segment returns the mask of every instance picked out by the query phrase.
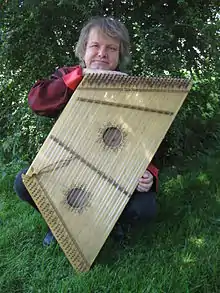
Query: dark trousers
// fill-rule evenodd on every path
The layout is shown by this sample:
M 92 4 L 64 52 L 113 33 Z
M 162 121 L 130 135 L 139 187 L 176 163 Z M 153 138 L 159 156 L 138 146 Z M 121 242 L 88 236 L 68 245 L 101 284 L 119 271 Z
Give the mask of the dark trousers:
M 144 220 L 148 221 L 152 219 L 156 216 L 157 209 L 156 202 L 156 192 L 151 191 L 147 192 L 141 192 L 135 191 L 125 208 L 120 217 L 119 220 L 120 223 L 125 222 L 131 222 L 137 220 Z M 31 206 L 38 210 L 38 209 L 32 198 L 26 188 L 22 180 L 22 179 L 21 175 L 26 173 L 28 169 L 22 169 L 17 175 L 14 182 L 14 189 L 17 194 L 21 200 L 28 202 Z

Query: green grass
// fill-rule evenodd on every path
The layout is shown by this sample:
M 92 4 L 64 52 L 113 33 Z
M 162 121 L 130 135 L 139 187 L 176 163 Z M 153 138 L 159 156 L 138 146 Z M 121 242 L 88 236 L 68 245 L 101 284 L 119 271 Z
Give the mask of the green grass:
M 19 201 L 12 189 L 13 179 L 19 166 L 8 166 L 0 182 L 0 293 L 28 292 L 97 293 L 126 293 L 149 293 L 172 292 L 179 293 L 196 292 L 200 293 L 205 292 L 209 293 L 220 292 L 220 161 L 220 151 L 208 151 L 204 154 L 199 154 L 193 158 L 177 159 L 176 166 L 163 169 L 160 176 L 161 180 L 160 192 L 158 196 L 159 212 L 156 222 L 152 225 L 140 226 L 130 231 L 128 241 L 123 245 L 116 243 L 109 237 L 90 271 L 86 273 L 77 274 L 73 269 L 58 245 L 46 249 L 42 247 L 42 240 L 46 232 L 46 226 L 42 218 L 29 206 Z

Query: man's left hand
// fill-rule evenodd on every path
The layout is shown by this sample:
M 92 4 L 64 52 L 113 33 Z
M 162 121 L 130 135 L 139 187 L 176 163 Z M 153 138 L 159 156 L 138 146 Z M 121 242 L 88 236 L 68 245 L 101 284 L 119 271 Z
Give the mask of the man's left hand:
M 136 189 L 138 190 L 136 191 L 143 192 L 148 192 L 151 188 L 153 184 L 153 176 L 147 169 L 144 173 L 144 175 L 140 178 Z

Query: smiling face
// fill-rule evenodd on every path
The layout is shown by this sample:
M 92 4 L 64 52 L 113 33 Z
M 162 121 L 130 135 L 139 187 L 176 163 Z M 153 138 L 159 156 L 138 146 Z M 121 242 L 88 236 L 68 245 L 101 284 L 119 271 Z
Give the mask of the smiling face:
M 84 58 L 84 60 L 86 68 L 95 69 L 110 70 L 114 70 L 117 68 L 119 61 L 120 43 L 117 39 L 110 37 L 102 32 L 102 30 L 97 27 L 93 27 L 90 31 L 87 42 Z

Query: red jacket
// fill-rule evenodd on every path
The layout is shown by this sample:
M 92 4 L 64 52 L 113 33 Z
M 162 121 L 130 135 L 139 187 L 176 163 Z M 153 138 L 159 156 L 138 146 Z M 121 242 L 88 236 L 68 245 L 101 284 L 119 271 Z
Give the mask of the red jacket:
M 28 96 L 28 102 L 30 107 L 36 114 L 51 117 L 57 117 L 63 109 L 67 103 L 83 77 L 82 67 L 78 66 L 72 67 L 64 67 L 59 69 L 48 79 L 41 80 L 37 81 L 31 89 Z M 151 162 L 147 169 L 151 172 L 154 177 L 156 190 L 158 190 L 158 170 Z

